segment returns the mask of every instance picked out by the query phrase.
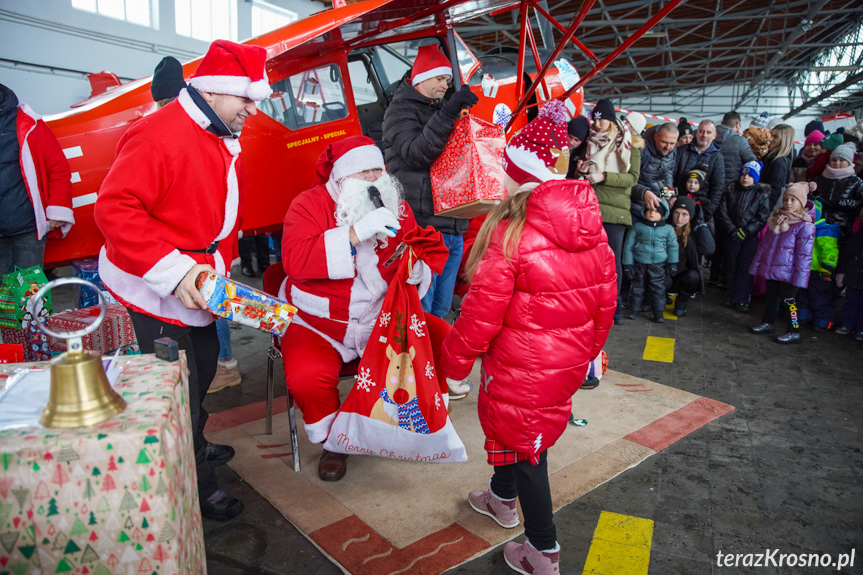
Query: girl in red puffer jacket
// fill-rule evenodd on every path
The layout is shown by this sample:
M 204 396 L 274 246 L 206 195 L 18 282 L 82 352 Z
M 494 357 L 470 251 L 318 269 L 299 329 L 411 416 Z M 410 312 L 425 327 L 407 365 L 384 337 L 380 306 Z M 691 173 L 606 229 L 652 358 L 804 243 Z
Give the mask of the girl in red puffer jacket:
M 515 498 L 519 498 L 525 518 L 526 544 L 508 543 L 503 551 L 506 562 L 519 573 L 545 574 L 558 573 L 559 554 L 547 472 L 547 451 L 564 432 L 571 410 L 571 398 L 585 378 L 589 362 L 600 353 L 612 324 L 617 294 L 614 255 L 608 245 L 596 196 L 586 181 L 564 180 L 568 157 L 565 106 L 559 101 L 552 101 L 507 145 L 503 159 L 508 197 L 489 214 L 478 235 L 467 266 L 471 282 L 458 319 L 442 348 L 442 367 L 451 378 L 466 379 L 479 355 L 483 357 L 478 406 L 489 462 L 495 469 L 487 490 L 469 493 L 470 506 L 508 529 L 519 524 Z

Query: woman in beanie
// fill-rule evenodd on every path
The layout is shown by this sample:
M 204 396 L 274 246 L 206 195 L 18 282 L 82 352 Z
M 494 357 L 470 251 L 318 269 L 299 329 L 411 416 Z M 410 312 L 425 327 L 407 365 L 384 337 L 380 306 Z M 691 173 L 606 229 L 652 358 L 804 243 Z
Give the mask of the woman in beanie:
M 829 165 L 825 166 L 821 175 L 814 180 L 818 187 L 812 198 L 820 200 L 824 217 L 828 223 L 840 225 L 840 239 L 839 244 L 840 254 L 844 243 L 850 233 L 850 229 L 856 216 L 863 204 L 863 181 L 855 175 L 853 164 L 856 147 L 851 143 L 841 145 L 835 148 L 830 155 Z
M 808 169 L 814 164 L 816 160 L 825 150 L 821 145 L 824 135 L 820 130 L 814 130 L 807 135 L 804 142 L 804 146 L 792 163 L 792 180 L 796 182 L 808 181 Z
M 778 205 L 781 196 L 790 179 L 791 157 L 793 149 L 795 130 L 787 124 L 780 124 L 772 128 L 768 152 L 764 159 L 764 165 L 761 175 L 761 182 L 771 187 L 771 207 Z
M 570 152 L 570 165 L 567 174 L 567 179 L 578 179 L 577 166 L 577 161 L 581 159 L 585 150 L 590 128 L 590 121 L 585 117 L 580 115 L 571 119 L 567 125 L 567 130 Z
M 837 132 L 832 134 L 828 132 L 820 143 L 824 151 L 807 170 L 807 176 L 810 181 L 814 181 L 817 177 L 821 176 L 826 166 L 830 163 L 832 152 L 838 147 L 844 143 L 843 134 Z
M 616 259 L 618 292 L 620 292 L 623 276 L 621 262 L 625 231 L 632 224 L 631 207 L 631 189 L 638 182 L 641 166 L 641 151 L 644 147 L 644 141 L 640 135 L 634 134 L 634 130 L 616 117 L 613 104 L 607 99 L 598 101 L 592 115 L 592 123 L 584 158 L 578 162 L 579 173 L 594 187 L 601 211 L 603 226 Z M 624 324 L 623 306 L 621 301 L 614 319 L 617 324 Z
M 715 241 L 704 220 L 701 206 L 688 196 L 678 197 L 668 222 L 673 226 L 677 239 L 679 251 L 679 262 L 676 274 L 667 279 L 667 291 L 677 294 L 674 306 L 674 316 L 685 317 L 688 302 L 697 292 L 705 293 L 705 284 L 699 264 L 702 258 L 711 256 L 715 250 Z
M 571 398 L 584 380 L 590 363 L 600 353 L 612 324 L 616 298 L 614 255 L 608 247 L 595 194 L 585 181 L 564 180 L 568 160 L 565 105 L 553 99 L 507 144 L 503 160 L 507 198 L 491 212 L 479 232 L 467 266 L 471 282 L 460 315 L 442 348 L 443 368 L 450 377 L 468 377 L 478 355 L 482 354 L 482 382 L 478 406 L 489 462 L 495 470 L 486 490 L 469 492 L 471 508 L 507 529 L 519 526 L 516 497 L 522 505 L 527 541 L 523 544 L 511 542 L 504 547 L 505 562 L 517 572 L 541 575 L 559 574 L 560 547 L 557 542 L 547 467 L 547 452 L 565 430 L 571 411 Z
M 762 277 L 766 279 L 765 306 L 761 324 L 751 329 L 754 334 L 773 333 L 779 303 L 787 325 L 786 333 L 776 338 L 777 342 L 784 344 L 800 343 L 798 308 L 795 298 L 799 289 L 806 289 L 809 280 L 815 231 L 810 212 L 814 210 L 813 202 L 808 199 L 808 192 L 814 189 L 814 184 L 794 183 L 786 188 L 782 197 L 782 205 L 774 211 L 768 220 L 768 230 L 763 236 L 749 270 L 752 275 Z
M 691 124 L 689 122 L 685 117 L 680 117 L 678 123 L 678 136 L 677 146 L 679 147 L 687 145 L 692 142 L 694 135 L 694 131 Z
M 727 294 L 724 304 L 746 314 L 749 310 L 750 300 L 754 280 L 748 271 L 757 249 L 758 233 L 764 226 L 771 210 L 769 185 L 759 183 L 761 168 L 761 162 L 748 162 L 742 167 L 738 180 L 728 183 L 724 189 L 720 203 L 715 215 L 717 235 L 723 234 L 725 250 L 725 263 Z

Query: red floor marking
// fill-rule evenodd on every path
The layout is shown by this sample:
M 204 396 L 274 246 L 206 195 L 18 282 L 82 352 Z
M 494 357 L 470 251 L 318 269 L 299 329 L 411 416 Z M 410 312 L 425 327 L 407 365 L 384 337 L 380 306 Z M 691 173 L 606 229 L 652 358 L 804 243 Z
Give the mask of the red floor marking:
M 663 449 L 713 420 L 734 410 L 734 406 L 706 398 L 700 397 L 679 409 L 658 419 L 623 438 L 660 452 Z
M 627 389 L 624 391 L 629 392 L 649 392 L 652 390 L 650 389 Z
M 256 446 L 256 447 L 260 449 L 275 448 L 281 447 L 287 445 L 289 444 L 284 444 L 264 445 L 260 444 Z
M 266 402 L 262 401 L 215 413 L 210 413 L 205 427 L 204 434 L 212 433 L 240 425 L 266 417 Z M 274 399 L 273 411 L 273 415 L 285 412 L 287 409 L 286 397 L 282 396 Z
M 624 387 L 640 387 L 644 385 L 642 384 L 621 384 L 617 383 L 613 385 Z
M 312 539 L 349 572 L 355 575 L 384 575 L 396 572 L 408 574 L 422 573 L 428 575 L 436 575 L 462 562 L 489 547 L 488 543 L 456 524 L 432 534 L 402 549 L 395 548 L 391 543 L 358 518 L 353 515 L 309 534 Z
M 262 454 L 261 457 L 266 459 L 267 458 L 275 458 L 288 456 L 292 455 L 292 451 L 287 453 L 275 454 Z

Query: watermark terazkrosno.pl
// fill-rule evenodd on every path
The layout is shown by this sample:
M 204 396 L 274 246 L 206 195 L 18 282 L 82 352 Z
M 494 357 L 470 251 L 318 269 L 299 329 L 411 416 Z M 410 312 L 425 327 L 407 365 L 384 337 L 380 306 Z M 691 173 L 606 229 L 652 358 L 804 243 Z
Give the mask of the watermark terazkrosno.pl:
M 764 552 L 752 553 L 725 553 L 718 551 L 716 558 L 718 567 L 819 567 L 830 568 L 841 571 L 845 566 L 854 568 L 856 549 L 852 549 L 850 553 L 840 554 L 834 556 L 830 554 L 806 553 L 782 553 L 777 549 L 765 549 Z

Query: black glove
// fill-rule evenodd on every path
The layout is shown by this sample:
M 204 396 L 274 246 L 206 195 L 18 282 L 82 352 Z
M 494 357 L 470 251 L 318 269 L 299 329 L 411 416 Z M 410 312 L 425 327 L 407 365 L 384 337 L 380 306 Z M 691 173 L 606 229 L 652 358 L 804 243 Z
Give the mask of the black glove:
M 469 86 L 464 84 L 461 89 L 453 93 L 453 95 L 445 102 L 443 107 L 447 112 L 456 117 L 460 114 L 462 109 L 471 107 L 478 103 L 478 97 L 471 91 Z
M 732 242 L 736 243 L 740 243 L 745 239 L 747 235 L 746 231 L 741 228 L 737 228 L 730 234 L 730 238 Z
M 667 275 L 672 277 L 676 275 L 677 273 L 677 265 L 673 263 L 667 263 L 665 266 L 666 273 Z
M 633 272 L 631 264 L 626 266 L 623 266 L 623 272 L 624 278 L 630 281 L 632 280 Z
M 695 224 L 691 227 L 696 227 L 694 226 L 701 223 L 705 223 L 704 217 L 704 213 L 701 204 L 696 203 L 693 218 Z

